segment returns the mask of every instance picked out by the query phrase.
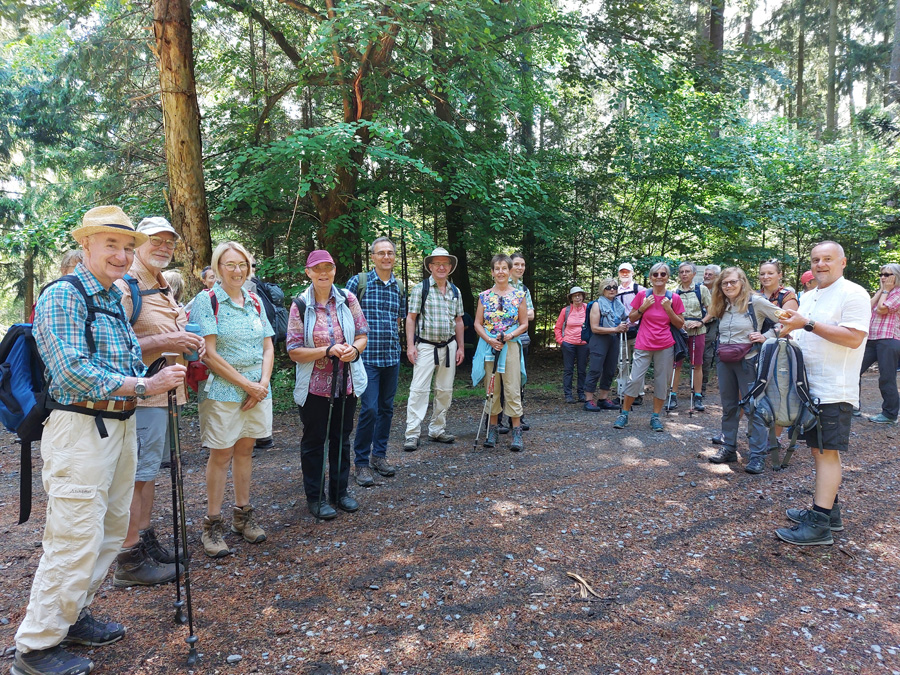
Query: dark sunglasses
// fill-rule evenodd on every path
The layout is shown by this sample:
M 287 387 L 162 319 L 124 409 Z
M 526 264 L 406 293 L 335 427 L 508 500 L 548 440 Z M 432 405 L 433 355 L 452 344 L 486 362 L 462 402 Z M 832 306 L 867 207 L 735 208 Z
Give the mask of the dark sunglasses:
M 893 275 L 895 274 L 891 273 L 882 272 L 881 274 L 880 272 L 880 277 L 888 277 L 895 276 Z
M 657 272 L 650 275 L 655 278 L 659 278 L 668 277 L 668 273 L 662 272 Z
M 605 292 L 606 291 L 613 290 L 618 290 L 618 286 L 612 285 L 611 285 L 604 287 Z

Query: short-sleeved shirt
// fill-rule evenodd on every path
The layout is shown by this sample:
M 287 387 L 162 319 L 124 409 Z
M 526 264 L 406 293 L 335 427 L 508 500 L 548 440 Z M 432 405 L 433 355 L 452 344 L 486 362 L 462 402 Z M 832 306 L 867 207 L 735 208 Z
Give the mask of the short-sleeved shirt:
M 554 328 L 555 339 L 558 344 L 585 345 L 587 343 L 581 339 L 581 330 L 586 318 L 586 303 L 582 302 L 579 306 L 571 305 L 564 306 L 561 310 Z
M 703 307 L 697 297 L 694 286 L 687 290 L 679 287 L 676 292 L 683 302 L 685 309 L 684 315 L 685 319 L 701 320 L 704 314 L 703 310 L 708 310 L 711 304 L 711 294 L 708 288 L 701 284 L 699 285 Z M 707 328 L 704 324 L 701 328 L 686 329 L 689 336 L 695 336 L 707 333 Z
M 212 288 L 218 301 L 218 322 L 213 312 L 209 292 L 201 292 L 195 297 L 190 320 L 198 325 L 200 336 L 216 335 L 216 353 L 251 382 L 260 382 L 262 378 L 263 351 L 265 338 L 274 336 L 274 332 L 258 298 L 252 299 L 247 289 L 242 289 L 243 307 L 234 302 L 219 283 Z M 247 396 L 244 390 L 211 372 L 212 382 L 206 390 L 206 397 L 213 400 L 227 402 L 243 402 Z M 270 386 L 267 398 L 272 398 Z
M 483 324 L 486 331 L 492 336 L 496 338 L 519 325 L 518 316 L 519 308 L 526 297 L 525 291 L 514 289 L 506 295 L 499 295 L 491 289 L 479 293 L 479 299 L 483 307 Z
M 407 316 L 406 301 L 396 277 L 392 274 L 387 282 L 381 280 L 376 271 L 372 270 L 367 275 L 365 289 L 362 299 L 358 299 L 368 327 L 368 341 L 361 357 L 365 365 L 378 368 L 395 366 L 400 360 L 400 342 L 398 320 Z M 345 286 L 346 290 L 356 296 L 359 284 L 359 275 L 354 275 Z
M 869 340 L 880 339 L 900 339 L 900 287 L 895 287 L 887 294 L 882 305 L 889 310 L 886 314 L 880 314 L 876 311 L 872 312 L 870 327 L 868 338 Z
M 345 343 L 346 337 L 337 317 L 337 306 L 333 286 L 331 295 L 325 304 L 316 302 L 314 306 L 316 317 L 313 329 L 313 345 L 306 344 L 304 323 L 295 302 L 291 304 L 288 322 L 286 341 L 286 348 L 288 352 L 298 348 L 318 348 Z M 331 397 L 331 388 L 334 372 L 332 358 L 323 356 L 315 361 L 310 378 L 308 393 L 325 397 Z M 355 336 L 367 335 L 369 330 L 367 320 L 356 296 L 351 292 L 347 292 L 346 303 L 353 317 Z M 339 382 L 343 375 L 343 369 L 348 365 L 339 360 L 337 375 Z M 353 394 L 353 385 L 348 376 L 347 394 Z M 366 297 L 371 290 L 367 282 Z M 368 351 L 368 342 L 363 352 Z
M 416 335 L 430 342 L 444 342 L 450 340 L 455 334 L 457 317 L 461 317 L 463 312 L 463 302 L 457 290 L 455 294 L 448 279 L 445 293 L 441 293 L 432 276 L 415 286 L 410 293 L 409 302 L 409 312 L 416 314 Z M 426 299 L 426 306 L 422 312 L 422 295 L 423 287 L 426 283 L 431 284 Z
M 617 297 L 623 305 L 627 308 L 631 307 L 631 303 L 638 293 L 645 290 L 642 286 L 633 280 L 632 283 L 627 287 L 621 284 L 619 284 L 617 292 Z M 640 321 L 632 323 L 629 319 L 629 325 L 633 326 L 638 324 Z
M 859 375 L 864 354 L 865 340 L 858 348 L 853 349 L 830 342 L 811 332 L 796 330 L 791 333 L 802 350 L 812 396 L 819 399 L 821 403 L 850 403 L 857 407 L 859 403 Z M 825 288 L 816 288 L 804 294 L 798 310 L 801 315 L 818 323 L 851 328 L 868 333 L 871 314 L 870 298 L 862 287 L 842 277 Z
M 142 377 L 146 369 L 141 358 L 141 350 L 136 336 L 126 319 L 121 304 L 122 293 L 114 284 L 106 290 L 83 263 L 79 263 L 73 273 L 82 283 L 94 307 L 112 312 L 116 317 L 97 312 L 91 330 L 97 352 L 91 354 L 85 333 L 85 324 L 88 317 L 87 306 L 83 296 L 72 284 L 65 282 L 54 283 L 41 294 L 36 306 L 33 333 L 49 379 L 49 395 L 58 403 L 66 405 L 81 401 L 122 400 L 131 398 L 127 396 L 113 396 L 112 393 L 124 385 L 125 377 Z
M 517 290 L 521 290 L 525 292 L 526 296 L 526 306 L 528 310 L 534 311 L 534 307 L 532 297 L 530 291 L 524 284 L 521 280 L 515 281 L 510 280 L 509 284 Z
M 635 349 L 650 351 L 665 349 L 674 345 L 674 339 L 671 333 L 669 316 L 661 305 L 661 301 L 667 296 L 656 296 L 652 294 L 652 290 L 643 290 L 636 295 L 631 304 L 632 309 L 638 309 L 643 304 L 646 294 L 651 294 L 654 298 L 654 304 L 643 313 L 640 319 L 640 326 L 635 343 Z M 671 300 L 673 313 L 683 316 L 685 309 L 681 297 L 673 293 Z
M 187 322 L 185 311 L 176 301 L 160 271 L 153 272 L 135 256 L 129 274 L 137 280 L 140 290 L 160 290 L 160 292 L 143 295 L 141 301 L 141 310 L 133 328 L 139 339 L 171 332 L 183 331 Z M 126 281 L 121 279 L 114 282 L 122 293 L 122 304 L 126 317 L 131 317 L 133 309 L 133 300 L 131 296 L 131 289 Z M 162 393 L 157 395 L 138 400 L 138 405 L 145 407 L 166 407 L 168 400 L 168 393 Z M 148 366 L 161 356 L 164 350 L 152 352 L 142 350 L 144 364 Z M 187 400 L 185 385 L 177 388 L 177 403 L 182 406 Z M 179 357 L 178 362 L 184 364 L 184 359 Z

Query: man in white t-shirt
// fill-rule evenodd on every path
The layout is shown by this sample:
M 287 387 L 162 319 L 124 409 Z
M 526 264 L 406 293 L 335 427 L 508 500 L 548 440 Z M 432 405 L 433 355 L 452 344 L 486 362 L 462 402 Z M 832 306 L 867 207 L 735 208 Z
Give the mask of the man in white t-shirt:
M 843 248 L 834 241 L 825 241 L 814 247 L 811 253 L 811 268 L 819 286 L 803 294 L 798 310 L 784 310 L 790 317 L 782 319 L 783 335 L 792 331 L 802 351 L 812 396 L 819 401 L 821 430 L 814 428 L 804 435 L 804 440 L 811 449 L 815 463 L 815 491 L 812 509 L 787 509 L 787 517 L 798 524 L 776 530 L 776 535 L 784 541 L 798 545 L 833 544 L 832 532 L 843 530 L 838 493 L 842 478 L 840 453 L 848 450 L 853 407 L 859 406 L 859 373 L 870 323 L 871 309 L 870 299 L 864 288 L 843 278 L 846 259 Z

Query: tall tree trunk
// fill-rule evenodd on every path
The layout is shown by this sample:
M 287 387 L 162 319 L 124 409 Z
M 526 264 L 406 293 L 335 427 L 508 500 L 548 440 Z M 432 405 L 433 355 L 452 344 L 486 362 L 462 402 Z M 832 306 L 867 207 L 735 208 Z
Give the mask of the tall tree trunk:
M 887 91 L 885 97 L 885 106 L 889 105 L 893 102 L 900 101 L 900 0 L 895 0 L 895 12 L 893 42 L 890 65 L 890 72 Z
M 165 134 L 165 148 L 169 185 L 167 198 L 172 224 L 182 237 L 184 244 L 178 251 L 184 265 L 187 294 L 195 293 L 200 287 L 200 271 L 210 262 L 212 250 L 203 174 L 199 108 L 195 87 L 190 0 L 154 0 L 154 20 L 153 25 L 160 76 L 161 99 Z
M 724 24 L 725 0 L 710 0 L 709 44 L 712 51 L 713 66 L 718 69 L 724 47 Z
M 30 249 L 26 254 L 23 267 L 24 297 L 23 320 L 25 323 L 29 320 L 35 300 L 35 278 L 34 265 L 35 249 Z
M 836 57 L 838 32 L 837 19 L 837 0 L 829 0 L 828 56 L 827 90 L 826 109 L 826 123 L 825 138 L 826 142 L 830 142 L 836 134 L 837 94 L 837 74 Z
M 800 12 L 798 22 L 798 40 L 796 98 L 796 117 L 799 125 L 804 113 L 804 76 L 806 44 L 805 37 L 806 20 L 805 5 L 805 0 L 801 0 L 800 7 Z

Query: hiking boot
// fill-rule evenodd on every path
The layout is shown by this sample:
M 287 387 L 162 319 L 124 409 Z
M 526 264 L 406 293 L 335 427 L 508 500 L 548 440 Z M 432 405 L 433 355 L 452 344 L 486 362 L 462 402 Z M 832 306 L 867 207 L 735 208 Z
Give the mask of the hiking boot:
M 205 516 L 203 522 L 203 531 L 201 535 L 201 541 L 206 555 L 213 558 L 219 558 L 229 555 L 231 552 L 227 544 L 224 539 L 225 530 L 225 526 L 223 518 L 221 514 L 215 517 Z
M 840 509 L 840 503 L 834 503 L 830 517 L 830 530 L 834 532 L 844 531 Z M 807 516 L 808 510 L 791 508 L 786 510 L 786 516 L 794 522 L 798 523 L 803 521 Z
M 521 426 L 517 427 L 513 427 L 512 432 L 512 438 L 510 448 L 511 452 L 519 452 L 523 450 L 523 440 Z
M 443 431 L 436 435 L 431 434 L 430 433 L 428 437 L 430 441 L 435 442 L 450 444 L 455 442 L 455 436 L 446 432 L 447 431 Z
M 530 425 L 525 421 L 524 414 L 520 419 L 520 426 L 523 431 L 527 431 L 530 429 Z
M 757 475 L 763 473 L 765 466 L 764 457 L 752 457 L 745 467 L 745 472 Z
M 153 527 L 140 531 L 140 538 L 148 555 L 158 562 L 165 564 L 170 564 L 175 562 L 175 555 L 160 543 L 157 538 L 154 528 Z M 179 557 L 182 562 L 186 559 L 185 552 L 183 551 L 179 553 Z
M 494 426 L 489 426 L 485 439 L 483 443 L 483 447 L 488 448 L 494 448 L 498 440 L 498 431 L 495 424 Z
M 370 487 L 376 484 L 371 469 L 368 465 L 356 465 L 355 478 L 357 485 L 364 487 Z
M 254 445 L 254 450 L 268 450 L 274 448 L 275 444 L 272 436 L 268 436 L 270 437 L 256 439 Z
M 353 513 L 357 511 L 360 507 L 359 503 L 355 499 L 348 495 L 343 495 L 336 500 L 332 500 L 332 504 L 342 511 Z
M 703 396 L 700 394 L 693 394 L 693 407 L 695 411 L 699 411 L 701 412 L 705 411 L 705 406 L 703 403 Z
M 651 430 L 658 432 L 663 432 L 664 428 L 663 424 L 658 414 L 654 413 L 655 414 L 651 414 L 650 421 L 650 426 Z
M 412 452 L 417 450 L 419 445 L 419 437 L 406 437 L 403 447 L 403 450 L 407 452 Z
M 111 644 L 122 639 L 126 633 L 126 629 L 124 625 L 114 622 L 102 622 L 94 619 L 89 608 L 85 607 L 81 611 L 77 620 L 69 629 L 66 637 L 61 644 L 65 645 L 74 644 L 89 646 L 101 646 Z
M 607 399 L 602 399 L 597 403 L 597 407 L 601 410 L 619 410 L 619 405 L 615 403 L 611 402 Z
M 897 419 L 888 417 L 882 413 L 868 418 L 870 422 L 882 425 L 897 425 Z
M 829 516 L 813 510 L 805 510 L 805 515 L 797 524 L 789 528 L 780 528 L 775 531 L 776 536 L 783 541 L 800 546 L 825 545 L 832 545 L 834 541 L 832 535 Z
M 566 396 L 565 398 L 565 402 L 568 404 L 573 404 L 576 402 L 574 398 L 571 396 Z
M 389 464 L 386 457 L 372 456 L 370 459 L 369 467 L 382 476 L 390 477 L 395 475 L 396 471 L 395 467 Z
M 587 401 L 583 407 L 584 411 L 594 412 L 598 412 L 604 409 L 599 406 L 593 401 Z
M 260 543 L 266 540 L 266 536 L 265 531 L 257 524 L 255 516 L 255 509 L 249 504 L 242 507 L 235 506 L 233 509 L 231 531 L 236 534 L 241 534 L 247 543 Z
M 642 394 L 637 397 L 633 400 L 633 405 L 638 406 L 639 406 L 643 405 L 644 401 L 644 395 Z
M 733 462 L 737 461 L 738 457 L 735 449 L 723 445 L 707 460 L 711 463 L 719 464 Z
M 337 512 L 333 507 L 325 502 L 313 501 L 308 501 L 308 509 L 315 518 L 323 520 L 330 520 L 336 518 Z
M 629 411 L 623 411 L 619 415 L 613 424 L 613 428 L 618 429 L 622 429 L 628 425 Z
M 10 671 L 13 675 L 86 675 L 93 670 L 94 663 L 90 660 L 68 652 L 58 645 L 47 649 L 36 650 L 25 653 L 17 650 L 13 664 Z
M 577 401 L 582 403 L 586 402 L 586 398 L 584 394 L 583 393 L 578 395 Z
M 861 417 L 862 415 L 860 407 L 856 406 L 852 408 L 852 415 L 855 417 Z
M 498 427 L 498 433 L 502 435 L 508 434 L 510 430 L 511 419 L 508 424 L 504 423 L 502 414 L 498 416 L 497 429 Z
M 725 445 L 725 442 L 724 433 L 723 433 L 719 435 L 710 439 L 711 443 L 715 445 Z
M 675 393 L 671 393 L 667 402 L 664 407 L 665 410 L 670 411 L 675 409 L 678 407 L 677 396 Z
M 114 587 L 125 588 L 135 586 L 152 586 L 167 583 L 173 581 L 177 575 L 174 563 L 161 563 L 150 556 L 141 540 L 134 547 L 121 550 L 116 559 L 117 565 L 113 580 Z

